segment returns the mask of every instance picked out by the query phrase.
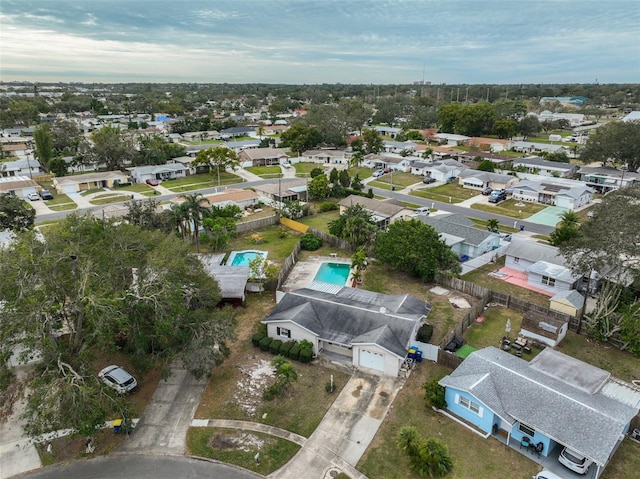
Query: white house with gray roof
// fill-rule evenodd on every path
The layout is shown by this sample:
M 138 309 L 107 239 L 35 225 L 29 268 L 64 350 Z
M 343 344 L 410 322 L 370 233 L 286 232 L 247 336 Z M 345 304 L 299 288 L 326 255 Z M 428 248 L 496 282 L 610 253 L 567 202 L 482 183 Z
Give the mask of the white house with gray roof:
M 466 260 L 475 258 L 496 249 L 500 246 L 500 235 L 474 227 L 474 223 L 463 215 L 451 214 L 430 216 L 419 215 L 415 218 L 434 228 L 439 233 L 442 240 L 450 247 L 452 251 L 459 255 L 461 259 Z
M 517 184 L 520 180 L 517 176 L 483 171 L 472 169 L 469 168 L 461 171 L 458 176 L 458 182 L 462 187 L 481 190 L 487 187 L 494 189 L 506 189 Z
M 149 180 L 157 180 L 159 181 L 184 177 L 188 174 L 188 167 L 179 162 L 174 163 L 169 163 L 162 165 L 153 165 L 132 167 L 127 169 L 130 173 L 133 180 L 137 183 L 143 183 Z
M 446 182 L 459 176 L 463 170 L 467 169 L 469 168 L 457 160 L 451 159 L 443 159 L 445 160 L 435 161 L 423 169 L 425 175 L 434 178 L 438 181 Z
M 398 375 L 419 327 L 429 314 L 431 306 L 424 301 L 407 294 L 401 295 L 387 295 L 354 288 L 342 287 L 333 292 L 317 290 L 312 287 L 286 292 L 271 313 L 261 322 L 267 325 L 267 336 L 285 341 L 298 341 L 307 340 L 312 343 L 314 355 L 325 351 L 339 355 L 350 361 L 353 366 L 367 371 L 394 377 Z
M 572 182 L 572 184 L 567 184 L 546 179 L 542 181 L 523 180 L 511 188 L 512 198 L 522 201 L 558 206 L 572 210 L 578 209 L 592 202 L 594 191 L 582 182 Z
M 531 157 L 527 158 L 513 159 L 513 166 L 517 168 L 523 168 L 526 173 L 532 173 L 543 176 L 554 176 L 565 178 L 570 178 L 577 174 L 578 170 L 578 166 L 567 163 L 548 161 L 538 157 Z
M 622 187 L 632 186 L 636 184 L 640 184 L 640 173 L 636 173 L 624 170 L 620 170 L 612 167 L 588 167 L 582 166 L 579 171 L 580 179 L 596 191 L 604 194 Z
M 638 408 L 621 401 L 607 389 L 612 380 L 608 372 L 563 354 L 548 347 L 529 362 L 494 347 L 489 347 L 471 353 L 457 369 L 440 380 L 439 384 L 445 387 L 446 409 L 469 424 L 487 437 L 505 435 L 507 444 L 518 444 L 526 436 L 543 457 L 557 457 L 562 447 L 567 447 L 594 461 L 591 477 L 598 478 L 629 430 L 631 420 L 638 414 Z
M 545 152 L 552 153 L 567 152 L 567 150 L 564 146 L 560 145 L 551 144 L 534 142 L 522 141 L 515 141 L 513 145 L 512 149 L 517 152 L 526 153 L 536 153 Z
M 355 195 L 351 195 L 337 202 L 340 208 L 340 215 L 344 214 L 347 209 L 352 206 L 359 205 L 372 215 L 372 219 L 380 229 L 384 229 L 397 220 L 403 220 L 409 217 L 414 211 L 399 201 L 393 199 L 381 200 Z

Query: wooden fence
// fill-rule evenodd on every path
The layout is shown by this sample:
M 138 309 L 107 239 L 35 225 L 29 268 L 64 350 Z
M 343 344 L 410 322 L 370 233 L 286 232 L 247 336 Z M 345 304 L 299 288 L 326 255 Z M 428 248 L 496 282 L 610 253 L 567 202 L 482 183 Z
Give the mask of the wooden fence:
M 297 261 L 298 256 L 301 250 L 301 245 L 300 241 L 298 241 L 292 252 L 285 260 L 279 272 L 278 277 L 276 289 L 280 289 L 280 288 L 288 276 L 292 268 L 293 268 Z
M 324 232 L 313 228 L 309 228 L 308 231 L 323 240 L 324 243 L 328 244 L 333 247 L 345 250 L 352 253 L 356 251 L 356 248 L 354 247 L 347 241 Z
M 277 215 L 273 215 L 268 217 L 242 222 L 236 224 L 236 233 L 244 233 L 262 228 L 273 225 L 278 224 L 279 220 Z
M 443 349 L 438 349 L 438 356 L 437 363 L 442 365 L 451 369 L 455 369 L 464 361 L 453 353 L 448 352 Z

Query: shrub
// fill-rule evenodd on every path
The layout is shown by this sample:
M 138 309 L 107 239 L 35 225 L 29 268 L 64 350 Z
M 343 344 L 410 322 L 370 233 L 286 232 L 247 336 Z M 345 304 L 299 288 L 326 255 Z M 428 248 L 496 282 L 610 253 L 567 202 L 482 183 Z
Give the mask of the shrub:
M 268 351 L 270 347 L 270 345 L 273 340 L 273 339 L 269 337 L 265 337 L 259 342 L 259 346 L 262 351 Z
M 417 341 L 425 343 L 429 342 L 432 336 L 433 332 L 433 326 L 430 324 L 423 324 L 419 329 L 416 337 Z
M 438 384 L 438 380 L 434 379 L 434 380 L 423 383 L 423 388 L 425 391 L 425 399 L 429 405 L 439 409 L 442 409 L 446 407 L 445 394 L 445 388 Z
M 299 356 L 299 361 L 303 363 L 307 363 L 311 362 L 313 354 L 313 353 L 312 349 L 308 349 L 304 348 L 306 349 L 301 349 Z
M 322 240 L 311 233 L 305 233 L 301 238 L 300 242 L 302 250 L 314 251 L 320 248 L 323 244 Z
M 326 202 L 321 202 L 319 205 L 319 211 L 322 212 L 326 212 L 336 210 L 338 209 L 338 205 L 336 203 L 328 201 L 324 201 Z
M 313 343 L 307 340 L 303 340 L 300 342 L 300 346 L 301 350 L 303 349 L 307 349 L 312 350 L 313 348 Z
M 288 341 L 284 343 L 280 346 L 279 354 L 280 353 L 283 357 L 288 357 L 289 350 L 294 346 L 295 342 L 293 341 Z
M 291 359 L 298 360 L 301 349 L 299 344 L 295 343 L 289 351 L 287 356 Z
M 331 380 L 326 382 L 325 387 L 326 392 L 330 394 L 336 391 L 336 385 L 335 381 L 331 381 Z
M 251 340 L 254 347 L 259 347 L 261 341 L 266 337 L 264 333 L 260 332 L 257 332 L 252 335 Z
M 270 401 L 283 394 L 284 390 L 284 385 L 279 382 L 277 382 L 272 385 L 265 388 L 263 392 L 263 400 Z
M 270 352 L 273 354 L 279 354 L 279 350 L 282 344 L 282 340 L 275 339 L 270 343 L 269 348 Z

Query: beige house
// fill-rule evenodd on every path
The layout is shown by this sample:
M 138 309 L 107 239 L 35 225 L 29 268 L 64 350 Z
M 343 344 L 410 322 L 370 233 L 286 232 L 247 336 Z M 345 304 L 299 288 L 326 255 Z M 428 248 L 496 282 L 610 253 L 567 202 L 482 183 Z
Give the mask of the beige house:
M 390 224 L 398 220 L 407 219 L 414 216 L 414 210 L 407 207 L 398 201 L 392 199 L 383 201 L 356 195 L 351 195 L 338 202 L 341 216 L 350 206 L 360 205 L 371 214 L 373 219 L 380 229 L 384 229 Z
M 21 176 L 14 176 L 10 177 L 0 177 L 0 194 L 13 194 L 20 198 L 26 198 L 28 194 L 38 192 L 40 188 L 37 182 L 27 177 Z
M 128 174 L 117 171 L 109 171 L 105 172 L 91 173 L 62 177 L 53 177 L 53 186 L 59 194 L 64 194 L 77 193 L 93 189 L 104 188 L 112 188 L 119 184 L 130 183 L 131 179 Z
M 250 149 L 245 149 L 239 152 L 242 167 L 277 165 L 289 159 L 285 149 L 273 148 L 254 148 Z

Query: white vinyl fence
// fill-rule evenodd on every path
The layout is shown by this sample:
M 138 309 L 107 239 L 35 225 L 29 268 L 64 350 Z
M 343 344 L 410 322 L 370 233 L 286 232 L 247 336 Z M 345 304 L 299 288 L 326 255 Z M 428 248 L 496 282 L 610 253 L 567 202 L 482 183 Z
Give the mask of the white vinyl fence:
M 462 275 L 466 274 L 491 262 L 495 262 L 499 258 L 505 254 L 508 247 L 508 244 L 501 246 L 498 248 L 482 255 L 462 263 L 462 270 L 460 274 Z

